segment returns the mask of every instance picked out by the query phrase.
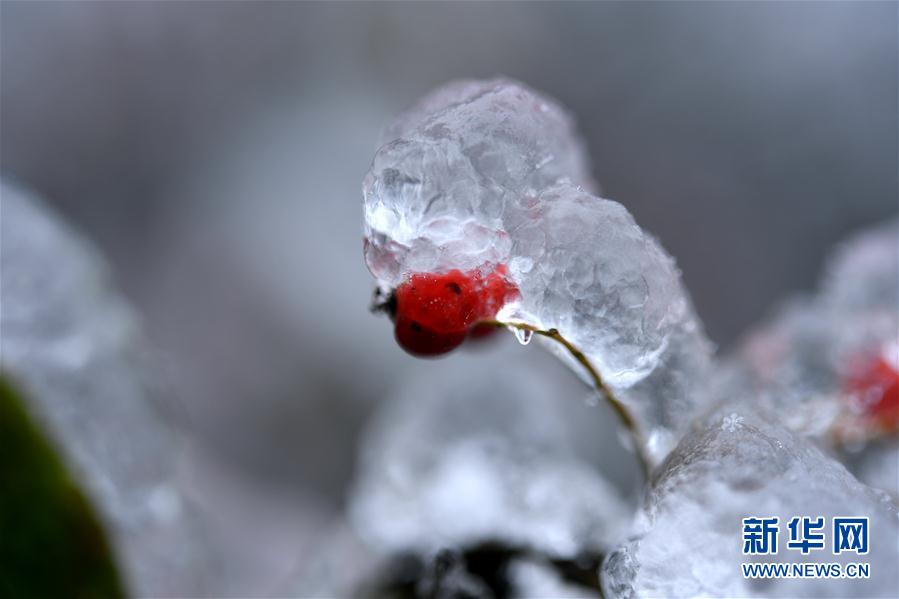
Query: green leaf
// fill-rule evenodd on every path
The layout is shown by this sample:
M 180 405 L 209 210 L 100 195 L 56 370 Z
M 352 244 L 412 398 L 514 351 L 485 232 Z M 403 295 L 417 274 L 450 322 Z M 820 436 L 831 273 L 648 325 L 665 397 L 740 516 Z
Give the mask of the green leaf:
M 72 597 L 78 599 L 118 598 L 124 596 L 122 585 L 104 532 L 91 506 L 65 468 L 50 443 L 29 417 L 20 395 L 5 376 L 0 375 L 0 597 L 33 598 L 49 598 Z

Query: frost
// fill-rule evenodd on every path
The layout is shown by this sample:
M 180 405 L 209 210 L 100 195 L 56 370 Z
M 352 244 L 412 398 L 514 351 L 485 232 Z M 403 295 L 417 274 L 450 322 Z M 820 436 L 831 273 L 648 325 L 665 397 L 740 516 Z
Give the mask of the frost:
M 3 279 L 0 294 L 0 328 L 2 332 L 2 368 L 27 390 L 35 405 L 29 406 L 58 443 L 105 520 L 133 592 L 139 595 L 194 594 L 202 588 L 202 574 L 198 563 L 199 535 L 191 516 L 191 508 L 173 482 L 173 449 L 176 439 L 152 406 L 157 389 L 142 374 L 146 357 L 133 314 L 123 300 L 110 288 L 105 264 L 93 248 L 26 192 L 1 183 L 2 217 L 0 241 Z
M 887 496 L 858 482 L 846 469 L 800 437 L 749 408 L 727 404 L 707 417 L 670 455 L 653 482 L 630 539 L 607 558 L 603 567 L 603 585 L 608 597 L 762 597 L 895 597 L 899 582 L 896 566 L 899 515 Z M 777 556 L 766 556 L 768 561 L 830 563 L 871 562 L 871 579 L 787 579 L 747 580 L 741 576 L 740 563 L 759 560 L 742 554 L 742 517 L 779 517 L 782 523 Z M 785 546 L 789 538 L 784 524 L 793 516 L 825 516 L 828 527 L 834 516 L 870 516 L 870 553 L 862 559 L 854 554 L 833 555 L 829 547 L 806 556 Z M 742 420 L 739 427 L 722 427 L 721 422 L 736 412 Z
M 570 558 L 584 552 L 599 552 L 615 541 L 628 514 L 616 492 L 594 469 L 576 457 L 569 430 L 553 408 L 554 402 L 565 401 L 533 377 L 498 372 L 491 363 L 466 362 L 459 368 L 443 369 L 405 388 L 402 393 L 381 408 L 362 445 L 359 470 L 350 508 L 351 520 L 364 539 L 384 552 L 412 551 L 427 555 L 443 548 L 462 548 L 488 541 L 501 542 L 507 546 L 529 548 L 546 555 Z
M 730 432 L 734 432 L 743 425 L 745 418 L 741 416 L 734 412 L 727 416 L 723 418 L 721 427 L 723 431 Z
M 504 263 L 521 293 L 521 301 L 504 309 L 501 318 L 524 321 L 546 330 L 554 328 L 584 353 L 621 400 L 634 411 L 651 454 L 658 461 L 674 443 L 696 409 L 696 386 L 706 377 L 712 350 L 696 317 L 674 261 L 653 237 L 644 232 L 621 204 L 595 197 L 587 168 L 587 160 L 570 118 L 555 102 L 512 80 L 452 83 L 432 93 L 387 131 L 388 142 L 379 149 L 364 183 L 365 253 L 368 267 L 383 287 L 394 287 L 411 273 L 488 268 Z M 550 342 L 550 347 L 583 376 L 584 372 L 564 350 Z

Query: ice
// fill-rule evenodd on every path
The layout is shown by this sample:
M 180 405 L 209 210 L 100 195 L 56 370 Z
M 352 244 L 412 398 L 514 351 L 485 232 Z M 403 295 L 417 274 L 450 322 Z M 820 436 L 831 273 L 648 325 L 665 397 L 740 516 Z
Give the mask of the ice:
M 733 387 L 747 399 L 781 413 L 783 424 L 804 435 L 823 436 L 830 431 L 842 411 L 840 399 L 840 378 L 836 369 L 831 322 L 818 304 L 806 298 L 797 298 L 784 306 L 773 319 L 752 333 L 728 366 L 735 370 Z
M 724 369 L 731 380 L 728 386 L 756 403 L 781 415 L 781 422 L 793 430 L 836 450 L 852 471 L 871 484 L 895 493 L 899 472 L 890 466 L 889 452 L 878 439 L 885 433 L 894 435 L 898 431 L 882 430 L 865 416 L 869 391 L 853 381 L 864 380 L 872 365 L 880 361 L 895 371 L 899 366 L 899 228 L 894 220 L 855 235 L 841 246 L 829 260 L 817 294 L 794 299 L 776 313 L 774 317 L 753 332 Z M 866 459 L 869 444 L 874 455 Z M 876 385 L 869 390 L 876 395 Z
M 521 304 L 514 309 L 513 316 L 544 329 L 556 328 L 568 341 L 584 352 L 619 399 L 629 406 L 642 426 L 650 454 L 657 460 L 666 454 L 695 410 L 696 391 L 710 365 L 711 349 L 680 280 L 680 274 L 673 260 L 652 237 L 642 231 L 622 204 L 594 197 L 566 182 L 546 189 L 537 199 L 537 208 L 514 227 L 513 254 L 533 261 L 535 267 L 527 274 L 510 271 L 521 292 Z M 559 344 L 544 341 L 547 347 L 583 376 L 584 370 Z
M 413 552 L 426 556 L 444 548 L 464 548 L 491 540 L 509 547 L 528 548 L 547 556 L 571 558 L 585 552 L 600 552 L 616 540 L 628 513 L 616 491 L 590 466 L 576 455 L 571 431 L 554 403 L 575 400 L 554 394 L 552 387 L 526 372 L 510 372 L 482 359 L 456 361 L 409 383 L 396 397 L 381 407 L 363 440 L 357 477 L 350 506 L 351 520 L 363 539 L 385 553 Z
M 830 260 L 817 295 L 792 300 L 769 321 L 752 333 L 734 360 L 745 370 L 746 382 L 772 406 L 783 411 L 791 427 L 804 433 L 820 435 L 830 431 L 836 420 L 847 408 L 845 383 L 859 361 L 881 357 L 894 364 L 898 361 L 896 345 L 899 340 L 899 241 L 897 223 L 891 222 L 861 233 L 843 244 Z
M 481 81 L 452 82 L 434 91 L 386 130 L 384 143 L 377 152 L 364 183 L 366 259 L 375 276 L 385 285 L 396 286 L 408 271 L 438 272 L 448 267 L 466 270 L 501 261 L 508 255 L 510 240 L 504 225 L 504 213 L 510 206 L 523 205 L 542 189 L 565 178 L 590 189 L 593 185 L 583 144 L 577 136 L 572 118 L 553 100 L 539 94 L 520 83 L 504 79 Z
M 635 523 L 632 537 L 607 558 L 603 567 L 604 596 L 615 597 L 850 597 L 896 597 L 899 590 L 897 542 L 899 535 L 899 514 L 886 495 L 859 483 L 844 467 L 826 456 L 806 440 L 746 406 L 730 404 L 717 409 L 680 442 L 657 474 Z M 742 517 L 779 517 L 782 523 L 777 556 L 766 556 L 766 561 L 826 563 L 870 562 L 870 579 L 744 579 L 739 565 L 744 562 L 757 561 L 756 556 L 742 555 Z M 826 548 L 803 557 L 801 552 L 785 547 L 789 539 L 786 524 L 792 516 L 826 517 L 827 528 L 835 517 L 870 517 L 870 554 L 863 556 L 843 553 L 831 554 L 832 533 L 826 533 Z
M 0 328 L 2 332 L 2 366 L 33 400 L 32 410 L 58 444 L 105 521 L 133 593 L 144 596 L 196 594 L 202 590 L 204 573 L 198 558 L 202 537 L 191 516 L 191 507 L 172 480 L 177 437 L 160 418 L 153 403 L 161 397 L 158 384 L 144 375 L 147 358 L 135 318 L 125 301 L 111 289 L 106 266 L 94 248 L 47 209 L 36 197 L 7 183 L 0 183 L 2 218 L 0 240 L 3 279 L 0 297 Z
M 679 268 L 653 237 L 643 231 L 621 204 L 595 197 L 587 170 L 587 160 L 569 117 L 555 102 L 512 80 L 452 83 L 437 90 L 387 130 L 387 137 L 396 136 L 378 150 L 364 184 L 365 253 L 368 267 L 384 288 L 396 287 L 409 273 L 492 268 L 503 263 L 521 292 L 520 302 L 503 310 L 499 316 L 558 331 L 584 353 L 622 402 L 630 407 L 642 429 L 642 442 L 653 460 L 659 461 L 676 441 L 701 397 L 695 390 L 708 373 L 712 351 L 681 282 Z M 588 381 L 585 371 L 559 347 L 549 342 L 554 351 Z

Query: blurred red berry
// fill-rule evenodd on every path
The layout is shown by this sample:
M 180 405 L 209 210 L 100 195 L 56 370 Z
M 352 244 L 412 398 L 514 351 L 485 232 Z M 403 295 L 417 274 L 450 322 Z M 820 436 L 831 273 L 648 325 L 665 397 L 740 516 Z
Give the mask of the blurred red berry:
M 852 401 L 864 420 L 873 428 L 885 431 L 899 431 L 899 369 L 881 356 L 853 370 L 846 382 L 846 388 Z
M 477 322 L 493 318 L 505 304 L 517 295 L 517 289 L 507 277 L 505 267 L 501 265 L 485 277 L 479 269 L 467 272 L 455 270 L 440 274 L 430 273 L 414 273 L 395 290 L 395 336 L 402 348 L 411 354 L 421 356 L 434 356 L 448 352 L 461 344 L 470 333 L 475 337 L 481 337 L 493 327 L 476 326 Z

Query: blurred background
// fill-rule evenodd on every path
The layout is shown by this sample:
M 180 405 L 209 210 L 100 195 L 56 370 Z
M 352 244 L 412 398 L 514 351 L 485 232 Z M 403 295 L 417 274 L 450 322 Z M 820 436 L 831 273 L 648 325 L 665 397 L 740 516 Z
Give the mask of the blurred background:
M 786 295 L 811 289 L 828 248 L 852 231 L 897 213 L 897 6 L 894 2 L 734 3 L 224 3 L 0 3 L 0 170 L 38 193 L 97 244 L 112 265 L 116 283 L 137 309 L 172 391 L 164 409 L 192 439 L 182 467 L 198 501 L 220 520 L 222 539 L 243 538 L 255 549 L 238 552 L 248 574 L 226 589 L 239 595 L 277 588 L 340 519 L 356 461 L 360 429 L 375 407 L 410 377 L 426 380 L 452 363 L 473 359 L 464 354 L 433 362 L 414 360 L 395 347 L 389 322 L 367 312 L 372 286 L 361 255 L 361 185 L 381 127 L 426 91 L 452 78 L 508 75 L 559 99 L 577 118 L 605 196 L 621 201 L 676 257 L 711 338 L 724 350 Z M 576 427 L 585 389 L 547 354 L 500 339 L 501 349 L 476 358 L 539 372 L 572 407 Z M 578 451 L 627 492 L 633 487 L 632 463 L 607 458 L 623 453 L 608 418 L 599 413 Z

